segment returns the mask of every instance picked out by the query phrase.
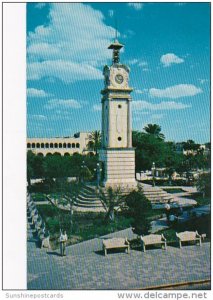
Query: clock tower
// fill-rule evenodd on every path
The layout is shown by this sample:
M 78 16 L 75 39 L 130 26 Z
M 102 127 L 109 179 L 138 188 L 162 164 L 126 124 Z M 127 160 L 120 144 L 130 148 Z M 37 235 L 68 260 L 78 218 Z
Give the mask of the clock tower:
M 104 88 L 101 92 L 102 96 L 102 146 L 99 152 L 99 157 L 103 164 L 103 186 L 117 186 L 133 188 L 137 185 L 135 178 L 135 151 L 132 147 L 132 132 L 131 109 L 131 102 L 132 100 L 130 95 L 133 90 L 129 85 L 129 75 L 130 69 L 125 65 L 120 63 L 119 56 L 120 50 L 124 46 L 116 40 L 107 48 L 113 50 L 112 66 L 105 66 L 103 70 L 104 80 Z

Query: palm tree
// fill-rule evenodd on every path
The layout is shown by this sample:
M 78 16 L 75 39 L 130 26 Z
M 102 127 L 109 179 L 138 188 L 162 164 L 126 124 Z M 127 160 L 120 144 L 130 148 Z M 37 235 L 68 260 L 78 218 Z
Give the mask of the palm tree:
M 148 124 L 148 125 L 144 127 L 145 132 L 150 135 L 154 136 L 154 137 L 159 139 L 164 140 L 165 138 L 164 134 L 160 133 L 161 131 L 161 127 L 159 125 L 155 124 Z
M 106 214 L 105 219 L 108 221 L 114 221 L 115 219 L 114 214 L 115 208 L 118 208 L 124 205 L 124 197 L 120 188 L 112 189 L 112 187 L 109 187 L 105 190 L 101 188 L 97 190 L 97 195 L 100 199 L 106 211 Z
M 94 150 L 96 157 L 98 153 L 98 149 L 100 149 L 101 145 L 101 132 L 96 130 L 92 132 L 88 142 L 87 147 L 89 150 L 93 150 L 93 152 Z

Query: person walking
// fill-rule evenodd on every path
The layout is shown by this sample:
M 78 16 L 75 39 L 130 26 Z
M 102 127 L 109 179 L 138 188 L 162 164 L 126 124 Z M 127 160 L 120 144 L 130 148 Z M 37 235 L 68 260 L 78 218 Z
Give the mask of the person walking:
M 60 252 L 61 256 L 66 256 L 66 243 L 68 238 L 65 230 L 63 234 L 62 230 L 59 238 L 60 246 Z
M 170 220 L 169 219 L 171 206 L 170 205 L 170 199 L 167 204 L 165 206 L 166 212 L 167 222 L 169 223 Z

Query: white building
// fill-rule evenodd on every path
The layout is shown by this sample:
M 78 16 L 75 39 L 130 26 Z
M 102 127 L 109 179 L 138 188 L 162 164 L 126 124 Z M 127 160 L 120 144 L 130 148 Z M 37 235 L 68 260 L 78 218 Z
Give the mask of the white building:
M 67 155 L 71 155 L 75 153 L 86 154 L 90 153 L 89 152 L 93 153 L 94 152 L 88 150 L 87 145 L 90 139 L 91 135 L 90 133 L 86 132 L 80 132 L 73 135 L 75 136 L 72 137 L 66 137 L 44 138 L 27 138 L 27 150 L 31 150 L 33 152 L 37 155 L 41 155 L 45 156 L 51 154 L 58 153 L 62 155 L 62 156 Z

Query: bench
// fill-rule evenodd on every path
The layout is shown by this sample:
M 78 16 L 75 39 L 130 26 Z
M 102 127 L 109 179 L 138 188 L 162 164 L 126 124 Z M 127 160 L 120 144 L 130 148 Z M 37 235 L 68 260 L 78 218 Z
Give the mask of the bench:
M 128 253 L 130 253 L 130 245 L 127 239 L 128 238 L 113 238 L 111 239 L 103 240 L 103 249 L 105 256 L 107 255 L 107 251 L 108 249 L 125 248 L 125 251 Z
M 180 248 L 182 248 L 182 242 L 195 241 L 196 244 L 196 241 L 199 241 L 199 245 L 201 246 L 201 235 L 199 235 L 197 231 L 193 232 L 194 231 L 186 231 L 184 232 L 176 233 L 176 236 L 179 243 Z
M 167 247 L 166 238 L 162 235 L 164 234 L 160 235 L 155 234 L 151 234 L 146 236 L 141 236 L 141 242 L 144 253 L 146 250 L 146 245 L 154 245 L 159 244 L 164 245 L 164 248 L 166 251 Z

